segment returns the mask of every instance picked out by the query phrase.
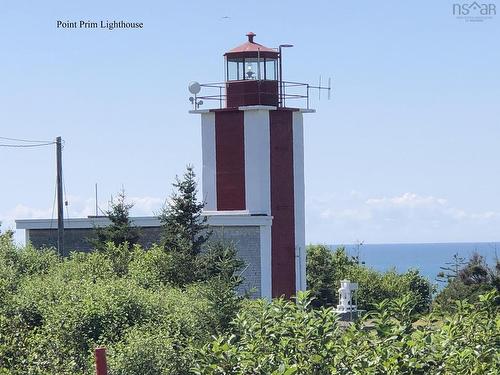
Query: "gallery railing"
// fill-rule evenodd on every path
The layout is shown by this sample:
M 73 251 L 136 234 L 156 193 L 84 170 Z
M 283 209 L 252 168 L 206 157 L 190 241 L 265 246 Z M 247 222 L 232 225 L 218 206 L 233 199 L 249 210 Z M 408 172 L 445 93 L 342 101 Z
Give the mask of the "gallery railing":
M 258 90 L 240 93 L 231 92 L 231 99 L 238 101 L 238 96 L 242 96 L 249 97 L 253 96 L 264 99 L 261 101 L 266 102 L 266 98 L 272 95 L 276 96 L 278 107 L 286 107 L 305 108 L 309 109 L 310 101 L 310 90 L 317 87 L 304 83 L 286 81 L 282 81 L 282 94 L 280 97 L 279 92 L 273 93 L 265 92 Z M 205 83 L 199 85 L 202 91 L 190 99 L 195 109 L 220 109 L 227 108 L 227 89 L 226 85 L 231 84 L 231 81 L 227 82 Z

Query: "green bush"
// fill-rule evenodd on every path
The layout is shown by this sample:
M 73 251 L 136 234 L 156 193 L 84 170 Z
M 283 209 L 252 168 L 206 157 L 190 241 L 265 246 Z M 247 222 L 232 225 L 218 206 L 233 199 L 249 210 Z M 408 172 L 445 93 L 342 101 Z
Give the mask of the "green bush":
M 259 301 L 251 304 L 238 315 L 234 323 L 234 332 L 230 335 L 218 337 L 201 351 L 193 370 L 197 374 L 292 374 L 299 370 L 303 374 L 327 373 L 328 364 L 331 360 L 329 345 L 334 337 L 340 337 L 335 314 L 329 309 L 310 309 L 310 300 L 305 293 L 300 293 L 296 304 L 282 299 L 271 302 Z
M 340 324 L 331 308 L 315 307 L 308 293 L 300 293 L 296 300 L 245 300 L 233 292 L 237 281 L 234 277 L 242 263 L 235 260 L 234 248 L 219 244 L 197 258 L 195 283 L 186 284 L 181 288 L 171 286 L 171 275 L 175 270 L 170 253 L 158 246 L 146 251 L 142 248 L 108 244 L 105 250 L 88 254 L 74 253 L 63 259 L 51 250 L 36 251 L 29 247 L 17 248 L 10 239 L 0 236 L 0 375 L 94 374 L 93 351 L 97 346 L 107 347 L 110 375 L 163 374 L 385 374 L 495 374 L 500 364 L 497 341 L 500 336 L 499 297 L 495 290 L 479 295 L 472 301 L 448 301 L 456 307 L 451 312 L 442 309 L 423 316 L 421 307 L 428 303 L 428 283 L 414 270 L 401 275 L 391 271 L 381 274 L 359 265 L 339 250 L 324 262 L 321 257 L 330 254 L 318 247 L 316 268 L 336 271 L 315 285 L 336 284 L 335 278 L 349 277 L 359 282 L 363 298 L 376 302 L 375 309 L 353 325 Z
M 314 298 L 313 305 L 317 307 L 322 306 L 336 306 L 338 302 L 338 296 L 337 291 L 340 286 L 340 281 L 346 279 L 359 284 L 358 297 L 358 305 L 360 309 L 370 310 L 376 304 L 386 299 L 394 299 L 409 293 L 416 306 L 417 311 L 422 312 L 429 310 L 433 288 L 430 282 L 419 274 L 418 270 L 410 270 L 405 273 L 399 274 L 394 269 L 383 273 L 358 263 L 355 259 L 347 255 L 345 248 L 341 247 L 332 252 L 326 245 L 307 246 L 307 284 Z
M 189 369 L 193 359 L 193 352 L 190 348 L 189 344 L 177 336 L 176 331 L 172 332 L 171 324 L 164 324 L 160 325 L 144 325 L 130 328 L 126 333 L 122 341 L 108 347 L 108 364 L 110 369 L 109 375 L 129 375 L 133 374 L 152 375 L 189 374 Z
M 415 310 L 415 303 L 409 295 L 379 303 L 376 310 L 355 324 L 348 327 L 340 326 L 333 311 L 329 308 L 310 309 L 310 300 L 306 294 L 299 294 L 296 302 L 277 300 L 271 303 L 257 302 L 246 306 L 235 320 L 233 332 L 216 338 L 198 353 L 193 369 L 196 374 L 319 374 L 360 374 L 449 374 L 496 374 L 500 364 L 497 342 L 500 332 L 500 325 L 498 320 L 497 293 L 492 292 L 482 296 L 476 305 L 458 301 L 458 311 L 450 316 L 430 315 L 429 319 L 421 320 Z
M 91 374 L 93 370 L 93 351 L 96 346 L 104 345 L 110 348 L 109 359 L 120 373 L 136 374 L 142 363 L 152 363 L 151 374 L 161 367 L 161 373 L 184 373 L 195 347 L 208 342 L 213 334 L 223 333 L 238 310 L 240 301 L 230 285 L 216 281 L 218 273 L 210 281 L 187 285 L 182 289 L 172 287 L 168 282 L 168 272 L 172 272 L 169 254 L 159 247 L 146 251 L 138 247 L 118 246 L 108 243 L 105 251 L 90 253 L 74 253 L 68 258 L 60 258 L 52 251 L 35 251 L 29 247 L 18 249 L 8 242 L 0 247 L 0 282 L 3 297 L 0 303 L 0 370 L 12 374 Z M 177 365 L 164 357 L 175 356 Z
M 439 276 L 447 281 L 445 286 L 436 297 L 433 304 L 434 308 L 446 311 L 452 311 L 456 309 L 455 301 L 460 300 L 465 300 L 473 303 L 478 301 L 480 295 L 488 292 L 492 290 L 500 291 L 500 264 L 498 260 L 496 262 L 496 268 L 489 268 L 483 257 L 475 252 L 468 261 L 456 266 L 455 270 L 450 274 L 444 275 L 444 272 Z M 453 259 L 457 259 L 457 254 Z
M 344 248 L 339 248 L 333 253 L 327 245 L 312 245 L 307 247 L 307 257 L 306 262 L 307 274 L 307 286 L 314 298 L 313 303 L 316 307 L 323 306 L 335 306 L 338 302 L 338 298 L 337 291 L 340 286 L 340 280 L 346 278 L 349 269 L 354 267 L 355 263 L 347 254 Z
M 370 310 L 378 303 L 386 299 L 394 299 L 399 298 L 405 295 L 409 295 L 415 306 L 416 311 L 421 312 L 428 311 L 431 301 L 433 288 L 429 281 L 422 277 L 417 270 L 410 270 L 402 274 L 397 273 L 394 269 L 382 273 L 366 267 L 356 265 L 347 271 L 346 278 L 359 283 L 358 298 L 358 307 L 366 310 Z
M 168 285 L 173 278 L 173 273 L 175 273 L 175 268 L 172 259 L 172 254 L 164 251 L 164 249 L 157 245 L 153 245 L 148 251 L 141 251 L 137 247 L 128 267 L 129 277 L 145 288 L 156 288 L 162 285 Z

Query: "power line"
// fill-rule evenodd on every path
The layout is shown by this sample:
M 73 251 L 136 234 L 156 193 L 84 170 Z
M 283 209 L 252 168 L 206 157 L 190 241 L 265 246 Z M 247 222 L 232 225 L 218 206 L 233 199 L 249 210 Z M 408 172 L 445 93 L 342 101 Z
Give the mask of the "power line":
M 12 141 L 26 142 L 29 143 L 48 143 L 52 141 L 44 140 L 33 140 L 19 139 L 15 138 L 1 137 L 0 135 L 0 139 Z
M 0 144 L 0 147 L 19 148 L 25 148 L 38 147 L 50 145 L 55 144 L 55 142 L 46 142 L 48 143 L 34 144 L 30 145 L 8 144 Z

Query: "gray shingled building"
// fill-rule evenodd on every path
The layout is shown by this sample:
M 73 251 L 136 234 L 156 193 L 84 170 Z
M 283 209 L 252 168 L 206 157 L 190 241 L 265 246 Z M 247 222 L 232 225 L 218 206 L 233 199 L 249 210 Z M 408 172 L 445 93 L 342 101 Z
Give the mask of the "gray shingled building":
M 205 213 L 213 233 L 211 239 L 227 241 L 233 243 L 237 250 L 239 256 L 246 264 L 242 274 L 245 280 L 239 291 L 249 292 L 256 297 L 267 296 L 262 278 L 266 276 L 260 271 L 268 266 L 262 263 L 265 258 L 261 256 L 262 242 L 266 240 L 271 227 L 271 218 L 267 216 L 253 216 L 245 212 L 223 213 Z M 64 229 L 65 256 L 74 251 L 91 251 L 91 245 L 89 241 L 93 234 L 94 228 L 109 225 L 110 221 L 105 217 L 90 217 L 86 218 L 64 219 Z M 45 219 L 27 219 L 23 220 L 16 220 L 16 229 L 25 229 L 25 240 L 37 248 L 50 247 L 57 247 L 57 220 Z M 132 223 L 140 228 L 140 238 L 139 243 L 146 248 L 160 241 L 160 223 L 157 217 L 131 217 Z

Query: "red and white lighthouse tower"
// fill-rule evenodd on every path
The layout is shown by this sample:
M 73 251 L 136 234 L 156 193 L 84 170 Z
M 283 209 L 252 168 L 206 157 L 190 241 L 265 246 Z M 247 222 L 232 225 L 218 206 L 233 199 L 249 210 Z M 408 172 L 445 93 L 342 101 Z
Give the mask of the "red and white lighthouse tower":
M 195 108 L 191 113 L 201 113 L 203 170 L 202 175 L 202 192 L 206 203 L 205 210 L 206 215 L 233 215 L 234 219 L 243 216 L 268 218 L 269 228 L 263 227 L 260 234 L 261 296 L 268 297 L 291 296 L 306 288 L 305 262 L 304 171 L 303 114 L 314 110 L 286 107 L 282 79 L 280 49 L 268 48 L 254 41 L 255 34 L 249 32 L 247 42 L 225 53 L 225 82 L 221 84 L 191 84 L 190 91 L 197 94 L 200 88 L 220 90 L 220 94 L 209 96 L 196 96 L 191 99 Z M 219 109 L 198 109 L 201 100 L 216 99 Z M 302 98 L 307 96 L 293 95 Z

